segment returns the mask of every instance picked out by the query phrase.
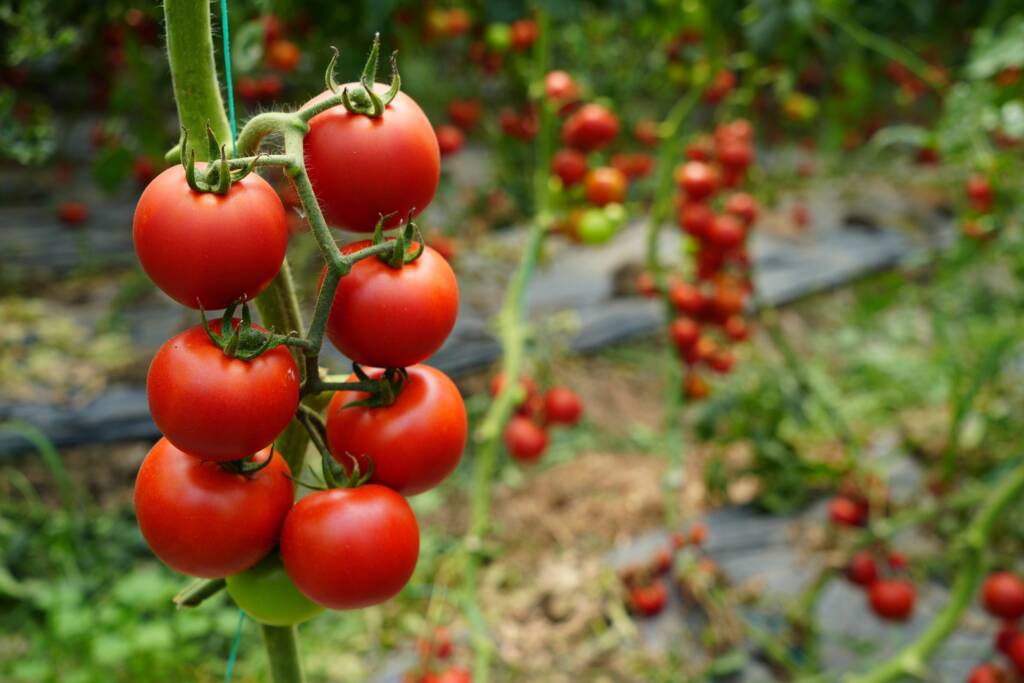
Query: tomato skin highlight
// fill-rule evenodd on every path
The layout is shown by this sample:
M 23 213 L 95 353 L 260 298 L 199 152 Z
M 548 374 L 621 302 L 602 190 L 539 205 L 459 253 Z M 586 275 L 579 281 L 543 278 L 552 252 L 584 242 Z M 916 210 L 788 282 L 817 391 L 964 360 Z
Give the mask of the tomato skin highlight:
M 440 174 L 440 150 L 432 125 L 415 101 L 400 91 L 379 118 L 349 113 L 341 104 L 313 117 L 309 122 L 310 128 L 304 139 L 304 151 L 308 174 L 326 221 L 333 226 L 359 232 L 373 232 L 380 215 L 388 216 L 383 227 L 392 228 L 404 221 L 411 210 L 418 214 L 431 202 L 437 190 Z M 328 90 L 304 104 L 309 106 L 333 96 Z M 376 84 L 376 92 L 383 94 L 388 86 Z M 340 87 L 352 90 L 359 84 L 350 83 Z
M 270 464 L 255 473 L 244 475 L 227 472 L 214 462 L 205 462 L 177 448 L 163 437 L 152 448 L 142 463 L 136 479 L 134 494 L 135 511 L 139 526 L 148 545 L 161 561 L 181 573 L 202 578 L 220 578 L 244 571 L 264 558 L 276 545 L 281 527 L 293 503 L 294 490 L 287 464 L 279 454 L 266 447 L 254 457 L 258 463 L 271 456 Z
M 171 338 L 158 350 L 151 363 L 147 377 L 147 395 L 151 414 L 156 425 L 171 443 L 194 456 L 207 460 L 224 461 L 246 457 L 268 446 L 289 424 L 298 405 L 300 386 L 298 369 L 292 356 L 285 346 L 274 348 L 249 361 L 227 357 L 209 338 L 200 324 Z M 220 332 L 221 320 L 210 322 L 211 329 Z
M 274 626 L 290 626 L 302 623 L 322 612 L 324 608 L 311 601 L 297 589 L 287 575 L 278 553 L 271 553 L 261 561 L 245 571 L 226 578 L 226 590 L 237 606 L 256 622 Z
M 339 281 L 326 326 L 326 334 L 334 346 L 352 361 L 369 367 L 392 368 L 412 366 L 426 359 L 439 349 L 454 327 L 458 311 L 459 292 L 456 277 L 448 261 L 427 245 L 417 260 L 394 269 L 374 256 L 356 263 L 349 274 Z M 370 240 L 349 244 L 341 251 L 346 254 L 371 246 Z
M 250 300 L 262 292 L 279 270 L 286 254 L 288 231 L 284 207 L 272 186 L 253 172 L 233 185 L 225 195 L 195 192 L 189 188 L 182 165 L 175 165 L 163 171 L 147 185 L 136 206 L 133 222 L 133 243 L 143 270 L 158 287 L 178 303 L 192 308 L 221 309 L 242 298 Z
M 350 489 L 332 489 L 314 492 L 299 501 L 288 514 L 281 532 L 281 554 L 286 571 L 298 589 L 317 604 L 333 609 L 358 609 L 382 603 L 398 594 L 411 578 L 417 562 L 419 549 L 419 529 L 414 513 L 402 496 L 388 488 L 373 483 Z
M 467 440 L 468 420 L 463 400 L 455 384 L 440 371 L 425 365 L 408 367 L 409 379 L 392 405 L 370 408 L 359 406 L 344 407 L 348 403 L 367 398 L 366 392 L 340 391 L 335 393 L 327 410 L 327 437 L 329 449 L 336 460 L 348 469 L 352 467 L 352 460 L 344 454 L 350 454 L 359 460 L 361 471 L 367 471 L 368 460 L 374 464 L 371 482 L 385 486 L 407 496 L 423 492 L 435 487 L 455 470 L 461 458 Z M 376 370 L 368 373 L 372 378 L 379 378 L 383 371 Z

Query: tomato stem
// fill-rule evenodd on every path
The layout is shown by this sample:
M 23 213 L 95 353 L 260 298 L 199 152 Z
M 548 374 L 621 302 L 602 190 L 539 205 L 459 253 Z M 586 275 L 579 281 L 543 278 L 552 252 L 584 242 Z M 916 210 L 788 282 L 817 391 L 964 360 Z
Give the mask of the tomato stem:
M 261 625 L 261 632 L 270 665 L 272 683 L 299 683 L 304 679 L 298 647 L 297 628 L 293 626 L 277 626 Z
M 177 593 L 172 600 L 175 605 L 179 608 L 192 607 L 196 607 L 206 600 L 225 588 L 227 582 L 223 579 L 198 579 Z

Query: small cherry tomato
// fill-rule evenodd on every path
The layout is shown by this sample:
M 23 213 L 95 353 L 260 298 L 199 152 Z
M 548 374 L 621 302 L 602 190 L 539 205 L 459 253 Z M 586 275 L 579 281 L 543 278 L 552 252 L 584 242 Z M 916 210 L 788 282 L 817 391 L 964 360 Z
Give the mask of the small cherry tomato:
M 629 604 L 632 611 L 640 616 L 648 617 L 655 616 L 663 610 L 667 602 L 668 596 L 668 590 L 664 581 L 659 579 L 645 586 L 637 586 L 632 588 L 629 593 Z
M 291 421 L 299 402 L 299 375 L 297 366 L 287 347 L 278 346 L 248 361 L 229 357 L 209 339 L 202 325 L 197 325 L 171 338 L 156 353 L 150 365 L 147 377 L 147 396 L 152 417 L 157 426 L 171 443 L 194 456 L 207 460 L 226 461 L 247 457 L 271 444 Z M 220 333 L 221 320 L 210 322 L 211 330 Z
M 704 296 L 699 288 L 691 284 L 682 282 L 677 282 L 670 287 L 669 292 L 669 299 L 674 308 L 681 313 L 696 317 L 701 315 L 705 306 Z
M 549 389 L 544 396 L 544 417 L 548 423 L 571 425 L 577 424 L 582 414 L 583 406 L 579 396 L 569 388 L 557 386 Z
M 831 518 L 834 523 L 844 526 L 862 526 L 867 522 L 868 514 L 868 507 L 864 503 L 842 496 L 836 496 L 829 504 L 829 513 Z
M 401 495 L 382 485 L 368 484 L 356 488 L 316 491 L 298 501 L 285 519 L 280 538 L 281 555 L 287 574 L 302 593 L 317 604 L 333 609 L 357 609 L 379 604 L 397 595 L 411 578 L 417 562 L 419 549 L 419 527 L 412 509 Z
M 704 162 L 696 161 L 688 161 L 675 170 L 675 178 L 678 185 L 692 201 L 698 202 L 712 195 L 719 189 L 719 176 L 714 167 Z
M 266 54 L 266 61 L 268 66 L 273 69 L 284 72 L 289 73 L 295 70 L 301 59 L 301 50 L 296 44 L 289 40 L 285 39 L 276 39 L 267 45 Z
M 846 575 L 849 581 L 857 585 L 866 587 L 869 586 L 877 580 L 879 575 L 877 564 L 871 553 L 865 551 L 861 551 L 854 554 L 846 568 Z
M 482 105 L 480 101 L 475 99 L 468 99 L 466 100 L 454 100 L 448 104 L 448 115 L 454 124 L 465 131 L 470 131 L 476 126 L 480 119 L 482 114 Z
M 757 219 L 759 212 L 759 206 L 756 199 L 750 194 L 743 192 L 737 192 L 730 195 L 726 201 L 725 206 L 725 211 L 730 214 L 735 216 L 741 220 L 745 226 L 749 228 Z
M 873 612 L 882 619 L 893 621 L 905 621 L 912 614 L 916 598 L 916 592 L 913 584 L 906 580 L 900 579 L 877 579 L 868 590 L 869 603 Z
M 588 167 L 586 157 L 583 153 L 571 148 L 562 148 L 554 153 L 551 163 L 552 171 L 560 178 L 564 186 L 569 187 L 578 183 L 587 176 Z
M 537 461 L 546 449 L 548 442 L 548 436 L 544 429 L 536 424 L 531 418 L 519 415 L 513 417 L 506 426 L 503 437 L 506 447 L 513 458 L 522 463 L 532 463 Z
M 87 205 L 82 202 L 74 201 L 66 201 L 59 204 L 57 213 L 59 220 L 67 226 L 78 226 L 86 222 L 89 216 L 89 210 Z
M 237 606 L 256 622 L 273 626 L 290 626 L 302 623 L 322 612 L 324 608 L 310 600 L 297 589 L 286 573 L 279 555 L 275 553 L 271 553 L 259 563 L 243 572 L 226 577 L 226 590 Z
M 333 301 L 326 328 L 327 336 L 337 349 L 354 362 L 372 367 L 387 368 L 407 367 L 423 361 L 440 348 L 454 326 L 458 311 L 458 283 L 450 265 L 431 247 L 425 246 L 418 259 L 394 269 L 378 258 L 372 257 L 356 262 L 348 276 L 341 278 Z M 370 240 L 347 245 L 342 251 L 347 254 L 371 246 Z M 410 253 L 415 250 L 416 244 L 409 246 Z
M 1014 574 L 1009 572 L 996 572 L 987 577 L 982 588 L 982 601 L 986 610 L 991 614 L 1004 620 L 1016 620 L 1024 616 L 1024 581 Z
M 568 72 L 561 70 L 554 70 L 547 73 L 544 80 L 545 93 L 548 99 L 557 105 L 564 104 L 575 100 L 579 97 L 578 87 L 572 77 Z
M 674 318 L 669 327 L 670 336 L 675 346 L 681 351 L 685 351 L 693 347 L 699 338 L 700 334 L 700 328 L 698 323 L 691 318 L 685 317 Z
M 731 214 L 723 214 L 715 217 L 704 235 L 707 242 L 724 251 L 734 249 L 742 245 L 746 238 L 746 231 L 740 219 Z
M 150 548 L 165 564 L 182 573 L 203 578 L 219 578 L 242 572 L 257 563 L 271 551 L 277 543 L 282 524 L 293 502 L 294 490 L 287 464 L 280 455 L 267 448 L 254 455 L 253 462 L 258 464 L 271 459 L 264 468 L 249 474 L 238 474 L 227 471 L 215 462 L 205 462 L 177 448 L 163 437 L 150 450 L 139 469 L 134 490 L 135 511 L 140 529 Z
M 465 142 L 465 138 L 461 129 L 456 126 L 444 124 L 437 127 L 436 132 L 441 157 L 456 153 L 461 150 Z
M 604 206 L 611 203 L 621 203 L 625 197 L 628 182 L 626 176 L 618 169 L 606 166 L 596 168 L 587 173 L 584 182 L 585 194 L 589 202 L 597 206 Z
M 619 131 L 619 120 L 612 112 L 602 105 L 595 103 L 590 103 L 581 107 L 566 119 L 562 129 L 562 139 L 565 144 L 587 151 L 599 149 L 605 146 L 615 139 Z

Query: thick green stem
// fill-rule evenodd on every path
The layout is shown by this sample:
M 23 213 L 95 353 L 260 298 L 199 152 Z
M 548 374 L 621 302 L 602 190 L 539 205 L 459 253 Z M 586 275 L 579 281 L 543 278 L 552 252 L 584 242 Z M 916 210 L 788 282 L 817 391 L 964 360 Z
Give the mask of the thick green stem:
M 924 678 L 927 661 L 956 628 L 978 590 L 986 569 L 987 560 L 986 547 L 996 523 L 1008 506 L 1024 492 L 1024 463 L 1021 463 L 993 489 L 979 511 L 961 537 L 960 566 L 949 601 L 920 635 L 890 659 L 861 675 L 852 675 L 845 679 L 847 683 L 889 683 L 910 678 Z
M 549 57 L 549 24 L 546 12 L 537 11 L 539 32 L 534 51 L 534 67 L 531 91 L 541 114 L 534 173 L 534 219 L 517 269 L 507 288 L 502 306 L 497 317 L 499 337 L 503 353 L 502 368 L 506 381 L 485 414 L 475 435 L 475 464 L 470 526 L 465 540 L 466 568 L 464 591 L 466 605 L 475 605 L 483 541 L 488 531 L 492 490 L 502 433 L 515 408 L 524 358 L 527 334 L 524 307 L 525 292 L 534 272 L 544 241 L 553 221 L 550 205 L 549 172 L 552 150 L 553 112 L 545 99 L 542 85 Z M 488 683 L 493 646 L 486 632 L 486 622 L 476 607 L 470 613 L 474 651 L 474 682 Z
M 174 93 L 181 125 L 197 140 L 205 137 L 206 126 L 210 126 L 220 142 L 232 150 L 230 126 L 225 112 L 218 81 L 213 46 L 209 2 L 200 0 L 164 0 L 169 60 Z M 198 160 L 207 160 L 209 151 L 206 145 L 195 145 Z
M 191 607 L 195 607 L 199 605 L 207 599 L 215 595 L 226 587 L 226 583 L 224 579 L 198 579 L 180 591 L 174 596 L 173 601 L 178 608 Z
M 261 625 L 261 633 L 270 664 L 271 679 L 272 683 L 300 683 L 304 678 L 298 647 L 297 628 L 293 626 L 277 627 L 278 626 Z

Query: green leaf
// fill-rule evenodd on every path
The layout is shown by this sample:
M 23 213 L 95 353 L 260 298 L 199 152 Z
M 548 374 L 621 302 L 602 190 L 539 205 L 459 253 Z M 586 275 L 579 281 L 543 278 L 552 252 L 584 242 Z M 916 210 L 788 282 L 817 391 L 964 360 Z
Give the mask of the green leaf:
M 264 56 L 264 34 L 265 28 L 262 20 L 252 20 L 244 24 L 236 30 L 232 30 L 231 41 L 231 62 L 237 71 L 244 74 L 252 72 L 260 66 Z
M 1000 32 L 994 34 L 986 30 L 979 30 L 966 70 L 968 76 L 975 79 L 987 79 L 1008 67 L 1024 66 L 1024 15 L 1017 15 L 1006 22 Z

